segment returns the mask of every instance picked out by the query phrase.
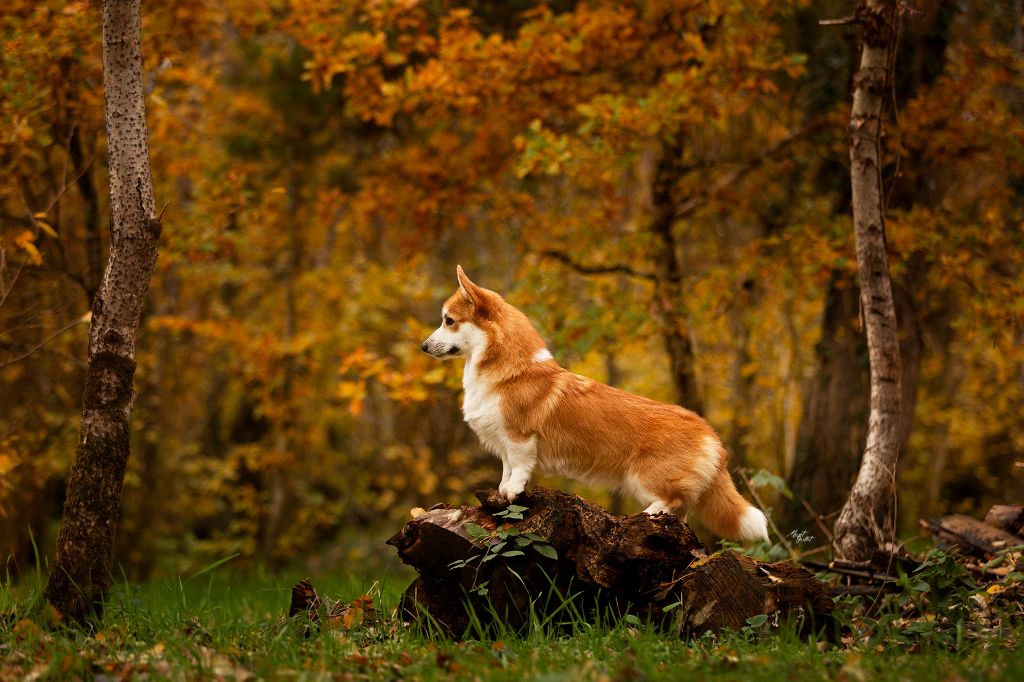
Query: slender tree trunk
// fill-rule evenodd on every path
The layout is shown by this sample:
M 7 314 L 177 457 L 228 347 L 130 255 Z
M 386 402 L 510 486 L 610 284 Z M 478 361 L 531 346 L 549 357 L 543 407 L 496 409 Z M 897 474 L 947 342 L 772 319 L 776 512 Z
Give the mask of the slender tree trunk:
M 828 519 L 834 519 L 855 479 L 865 440 L 865 424 L 869 409 L 867 396 L 869 381 L 864 365 L 865 347 L 857 330 L 858 288 L 842 274 L 834 272 L 828 287 L 822 323 L 822 336 L 815 350 L 818 364 L 816 377 L 808 388 L 798 432 L 793 464 L 788 480 L 789 486 L 798 499 L 805 500 L 815 512 Z M 789 505 L 779 520 L 785 532 L 794 529 L 817 534 L 815 521 L 800 503 Z
M 745 467 L 747 463 L 747 453 L 748 441 L 751 431 L 751 397 L 754 386 L 753 374 L 745 369 L 752 359 L 749 349 L 751 326 L 745 316 L 751 308 L 751 301 L 754 297 L 754 280 L 746 280 L 736 286 L 733 303 L 730 314 L 730 328 L 734 341 L 734 355 L 730 372 L 730 382 L 732 391 L 733 415 L 726 439 L 726 443 L 732 455 L 730 467 Z
M 141 312 L 156 259 L 161 225 L 155 211 L 148 149 L 141 64 L 140 0 L 103 0 L 102 5 L 105 112 L 109 163 L 111 238 L 107 267 L 93 305 L 80 437 L 69 480 L 62 524 L 58 536 L 54 565 L 44 594 L 48 600 L 66 619 L 81 621 L 100 605 L 110 584 L 113 546 L 125 471 L 130 452 L 130 413 L 134 400 L 135 344 Z
M 670 361 L 671 374 L 679 404 L 698 413 L 703 413 L 703 405 L 696 377 L 694 352 L 685 316 L 678 310 L 682 300 L 681 282 L 683 269 L 678 255 L 676 239 L 672 229 L 677 209 L 676 187 L 682 174 L 682 131 L 674 143 L 665 145 L 653 179 L 652 201 L 654 213 L 649 229 L 657 241 L 656 259 L 658 274 L 658 281 L 655 288 L 655 306 L 661 318 L 665 348 Z
M 892 0 L 867 0 L 857 7 L 863 42 L 860 67 L 854 78 L 854 93 L 850 127 L 851 188 L 858 268 L 861 288 L 861 309 L 868 342 L 871 382 L 870 412 L 865 450 L 859 474 L 835 527 L 835 551 L 839 558 L 855 561 L 866 560 L 883 541 L 879 516 L 887 509 L 894 488 L 902 420 L 900 351 L 886 249 L 880 149 L 881 116 L 896 35 L 896 10 Z

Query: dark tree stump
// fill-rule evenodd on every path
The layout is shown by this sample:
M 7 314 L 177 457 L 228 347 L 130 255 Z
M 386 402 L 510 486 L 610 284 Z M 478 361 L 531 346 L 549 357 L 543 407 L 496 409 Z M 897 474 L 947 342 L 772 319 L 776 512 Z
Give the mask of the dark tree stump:
M 804 631 L 829 625 L 832 606 L 827 587 L 806 570 L 787 564 L 767 564 L 729 551 L 709 558 L 693 532 L 674 515 L 614 516 L 577 496 L 538 487 L 518 499 L 516 504 L 528 508 L 521 521 L 494 517 L 509 506 L 494 490 L 477 492 L 481 507 L 438 506 L 407 523 L 388 543 L 395 546 L 404 562 L 414 567 L 420 574 L 404 595 L 401 609 L 406 620 L 434 622 L 450 636 L 462 636 L 474 621 L 486 629 L 498 624 L 514 630 L 521 630 L 533 617 L 569 627 L 573 618 L 620 617 L 632 615 L 688 637 L 727 627 L 743 627 L 751 617 L 764 614 L 772 625 L 788 619 L 799 620 Z M 547 556 L 535 547 L 546 543 L 523 540 L 522 555 L 502 556 L 516 545 L 513 541 L 497 552 L 488 547 L 501 539 L 473 537 L 466 524 L 475 524 L 488 531 L 512 530 L 515 537 L 539 536 L 553 547 L 558 558 Z

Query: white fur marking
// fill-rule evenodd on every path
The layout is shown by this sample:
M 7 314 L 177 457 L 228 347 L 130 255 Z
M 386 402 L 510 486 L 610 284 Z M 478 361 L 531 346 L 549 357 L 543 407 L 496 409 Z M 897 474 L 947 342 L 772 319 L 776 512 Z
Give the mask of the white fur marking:
M 650 505 L 656 501 L 657 497 L 643 486 L 638 477 L 631 471 L 627 472 L 619 485 L 620 492 L 628 494 L 635 498 L 641 504 L 646 505 Z
M 701 477 L 701 490 L 706 489 L 718 472 L 721 462 L 720 448 L 718 439 L 712 436 L 706 436 L 704 442 L 701 454 L 695 461 L 694 465 L 696 472 Z
M 755 540 L 759 540 L 768 541 L 767 519 L 762 511 L 750 505 L 744 512 L 740 518 L 738 531 L 739 539 L 744 541 Z
M 553 359 L 553 357 L 549 350 L 545 348 L 542 348 L 534 353 L 532 356 L 532 360 L 535 362 L 542 362 Z

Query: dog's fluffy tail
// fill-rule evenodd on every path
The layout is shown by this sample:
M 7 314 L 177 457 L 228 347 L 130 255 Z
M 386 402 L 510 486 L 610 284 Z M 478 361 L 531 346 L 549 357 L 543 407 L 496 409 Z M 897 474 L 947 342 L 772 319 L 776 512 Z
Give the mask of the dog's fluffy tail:
M 728 539 L 742 541 L 768 540 L 767 520 L 763 512 L 750 504 L 739 494 L 728 472 L 723 468 L 719 468 L 695 506 L 695 511 L 704 524 L 717 535 Z

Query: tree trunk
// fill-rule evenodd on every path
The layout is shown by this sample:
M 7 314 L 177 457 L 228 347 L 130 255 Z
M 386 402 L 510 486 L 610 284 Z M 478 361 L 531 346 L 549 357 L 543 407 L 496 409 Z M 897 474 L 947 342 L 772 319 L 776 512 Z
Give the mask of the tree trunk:
M 870 414 L 864 456 L 856 482 L 835 526 L 835 550 L 839 558 L 852 561 L 867 560 L 882 542 L 880 519 L 894 491 L 902 419 L 900 355 L 894 304 L 887 260 L 881 174 L 880 132 L 883 101 L 887 91 L 889 67 L 896 36 L 895 5 L 887 0 L 867 0 L 857 8 L 863 43 L 860 67 L 854 78 L 854 92 L 850 128 L 851 187 L 858 267 L 861 289 L 861 310 L 868 341 L 871 382 Z
M 683 298 L 681 287 L 682 271 L 675 236 L 672 230 L 677 210 L 676 186 L 682 174 L 682 130 L 674 143 L 665 144 L 653 178 L 652 199 L 654 213 L 649 228 L 657 243 L 655 259 L 658 273 L 654 304 L 660 317 L 666 351 L 670 361 L 671 376 L 676 390 L 678 404 L 703 415 L 703 405 L 696 377 L 694 353 L 686 319 L 679 309 Z
M 140 316 L 155 264 L 161 225 L 155 211 L 147 138 L 141 65 L 140 0 L 103 0 L 102 5 L 105 112 L 109 163 L 111 238 L 107 268 L 93 304 L 80 436 L 74 463 L 71 468 L 62 524 L 58 536 L 54 565 L 44 595 L 66 619 L 81 621 L 100 605 L 110 584 L 112 554 L 124 476 L 130 452 L 130 412 L 134 402 L 135 343 Z
M 805 401 L 799 428 L 793 464 L 788 480 L 791 491 L 825 519 L 833 519 L 844 502 L 844 496 L 854 481 L 865 440 L 865 420 L 868 413 L 868 377 L 864 367 L 865 345 L 857 330 L 858 290 L 854 283 L 835 271 L 828 286 L 822 324 L 822 336 L 816 348 L 818 369 Z M 788 506 L 780 521 L 784 531 L 797 530 L 817 535 L 817 524 L 801 503 Z

